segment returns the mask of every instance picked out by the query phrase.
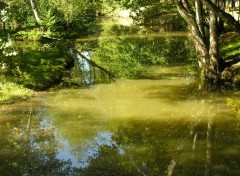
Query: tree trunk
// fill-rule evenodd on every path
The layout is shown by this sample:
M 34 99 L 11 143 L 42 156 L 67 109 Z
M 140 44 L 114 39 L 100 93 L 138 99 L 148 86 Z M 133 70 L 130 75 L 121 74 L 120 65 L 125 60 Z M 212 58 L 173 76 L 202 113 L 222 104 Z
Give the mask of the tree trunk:
M 35 0 L 30 0 L 31 7 L 33 11 L 35 19 L 38 25 L 41 25 L 41 21 L 39 15 L 39 14 Z
M 204 26 L 203 11 L 202 4 L 201 0 L 197 0 L 195 1 L 196 13 L 196 18 L 198 26 L 203 37 L 204 36 L 205 36 Z
M 216 15 L 211 10 L 209 14 L 210 16 L 209 29 L 210 37 L 209 54 L 210 58 L 209 63 L 209 73 L 208 73 L 210 78 L 211 78 L 213 82 L 219 82 L 220 80 L 220 70 L 218 50 L 218 20 Z M 211 0 L 216 4 L 217 4 L 217 0 Z
M 193 10 L 191 10 L 187 9 L 185 4 L 187 4 L 189 3 L 185 0 L 175 0 L 176 5 L 180 14 L 185 20 L 188 24 L 191 31 L 194 43 L 198 61 L 199 67 L 201 71 L 202 76 L 207 80 L 213 80 L 208 78 L 212 75 L 209 75 L 209 62 L 210 58 L 209 54 L 208 45 L 206 40 L 205 35 L 203 28 L 203 24 L 201 20 L 201 12 L 197 10 L 201 10 L 201 7 L 197 6 L 201 4 L 199 3 L 201 2 L 197 2 L 194 4 L 198 7 L 196 7 L 196 13 L 198 17 L 196 18 Z
M 181 16 L 185 19 L 189 26 L 190 31 L 191 31 L 194 43 L 200 70 L 204 79 L 211 83 L 219 83 L 220 81 L 224 81 L 228 79 L 228 77 L 232 78 L 232 75 L 237 72 L 240 68 L 240 63 L 235 63 L 226 67 L 225 63 L 221 61 L 218 51 L 219 48 L 218 43 L 218 17 L 224 20 L 234 27 L 235 27 L 238 32 L 240 32 L 240 25 L 233 17 L 222 10 L 223 7 L 218 7 L 224 5 L 218 0 L 195 0 L 191 7 L 189 4 L 190 0 L 175 0 L 175 3 Z M 205 6 L 208 11 L 209 16 L 209 20 L 205 20 L 208 16 L 204 16 L 203 10 Z M 207 37 L 205 34 L 205 29 L 209 31 L 209 35 Z M 206 25 L 204 24 L 204 20 L 205 21 L 209 23 Z

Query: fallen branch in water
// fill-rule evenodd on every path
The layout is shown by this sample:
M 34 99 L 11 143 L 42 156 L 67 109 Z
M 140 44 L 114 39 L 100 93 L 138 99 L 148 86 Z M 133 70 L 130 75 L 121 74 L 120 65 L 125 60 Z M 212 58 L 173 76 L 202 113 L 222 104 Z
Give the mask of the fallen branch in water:
M 93 61 L 89 59 L 81 53 L 81 52 L 74 48 L 74 49 L 71 48 L 73 53 L 72 54 L 76 55 L 77 54 L 81 56 L 81 58 L 83 58 L 85 60 L 91 65 L 98 68 L 108 75 L 110 78 L 116 78 L 113 74 L 104 68 L 99 65 Z

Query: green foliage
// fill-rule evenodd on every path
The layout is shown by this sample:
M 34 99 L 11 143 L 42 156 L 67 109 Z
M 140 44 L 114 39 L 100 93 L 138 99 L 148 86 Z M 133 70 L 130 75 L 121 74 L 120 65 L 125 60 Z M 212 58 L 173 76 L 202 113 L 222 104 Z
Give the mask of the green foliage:
M 110 39 L 105 40 L 103 39 L 99 41 L 99 45 L 97 49 L 92 52 L 92 59 L 98 63 L 118 77 L 131 78 L 136 78 L 142 75 L 145 71 L 146 66 L 160 65 L 164 66 L 179 65 L 188 63 L 190 64 L 194 62 L 195 58 L 193 51 L 189 46 L 189 41 L 186 40 L 186 37 L 179 37 L 175 38 L 169 37 L 160 37 L 154 36 L 146 38 L 145 36 L 141 37 L 132 37 L 117 37 Z
M 0 9 L 4 9 L 7 5 L 5 2 L 1 1 L 0 2 Z
M 91 2 L 92 1 L 87 0 L 81 1 L 83 0 L 62 0 L 58 1 L 52 0 L 51 2 L 50 0 L 51 7 L 54 7 L 56 14 L 54 21 L 59 21 L 56 23 L 58 26 L 57 30 L 67 32 L 65 36 L 67 37 L 70 34 L 75 32 L 77 36 L 78 35 L 85 34 L 90 32 L 94 30 L 94 26 L 96 25 L 96 4 Z
M 49 9 L 49 10 L 43 13 L 42 18 L 42 24 L 45 28 L 45 30 L 49 31 L 53 31 L 55 30 L 55 26 L 57 23 L 57 17 L 56 17 L 51 9 Z
M 167 30 L 184 30 L 185 24 L 179 17 L 173 2 L 161 2 L 154 0 L 150 1 L 144 0 L 130 1 L 126 0 L 124 1 L 118 0 L 102 1 L 80 0 L 51 0 L 47 1 L 43 0 L 36 1 L 37 7 L 41 21 L 41 27 L 37 26 L 29 0 L 14 0 L 8 1 L 6 0 L 7 17 L 8 21 L 4 25 L 7 30 L 12 31 L 19 31 L 27 33 L 30 29 L 37 28 L 45 32 L 48 31 L 48 36 L 53 37 L 58 37 L 71 38 L 79 36 L 87 35 L 90 33 L 95 33 L 99 31 L 98 20 L 98 15 L 109 15 L 120 9 L 120 5 L 132 10 L 135 23 L 139 25 L 144 26 L 148 29 L 154 30 L 158 30 L 162 29 Z M 25 38 L 29 36 L 25 34 Z
M 137 9 L 137 8 L 150 5 L 157 4 L 159 3 L 159 0 L 115 0 L 125 7 L 130 8 L 132 8 Z M 166 3 L 165 1 L 164 3 Z
M 33 43 L 29 43 L 29 46 L 26 42 L 25 46 L 14 43 L 13 47 L 19 55 L 14 56 L 2 57 L 0 59 L 1 67 L 0 71 L 2 75 L 3 75 L 10 81 L 17 83 L 22 84 L 26 87 L 33 89 L 39 90 L 45 89 L 57 83 L 61 80 L 61 77 L 65 67 L 66 67 L 67 63 L 66 59 L 60 54 L 57 48 L 53 48 L 49 45 L 45 45 L 41 46 L 41 47 Z
M 8 37 L 3 37 L 1 38 L 0 39 L 0 71 L 1 75 L 4 71 L 6 71 L 9 66 L 5 61 L 6 60 L 10 60 L 16 56 L 17 54 L 17 53 L 12 47 L 12 42 L 10 38 Z
M 2 55 L 7 57 L 10 56 L 15 56 L 17 53 L 14 51 L 13 50 L 11 46 L 12 42 L 10 38 L 6 37 L 4 38 L 0 38 L 0 49 L 1 53 L 0 56 Z
M 22 85 L 17 85 L 19 84 L 13 83 L 3 82 L 3 78 L 0 78 L 1 79 L 0 86 L 0 104 L 4 104 L 15 103 L 15 102 L 23 100 L 31 96 L 32 95 L 32 91 L 28 89 L 23 87 Z
M 33 17 L 31 9 L 29 3 L 29 1 L 23 0 L 10 0 L 12 1 L 7 1 L 7 8 L 9 12 L 9 22 L 7 25 L 7 29 L 10 30 L 18 30 L 21 28 L 23 28 L 35 25 L 34 17 Z
M 36 28 L 41 30 L 51 32 L 50 36 L 56 36 L 69 38 L 74 37 L 81 35 L 85 35 L 95 30 L 96 22 L 96 16 L 99 4 L 90 0 L 59 0 L 61 1 L 51 0 L 47 1 L 43 0 L 36 1 L 37 10 L 38 10 L 41 21 L 41 27 L 37 26 L 29 0 L 14 0 L 8 1 L 6 0 L 6 7 L 3 11 L 2 9 L 0 24 L 4 22 L 4 30 L 15 32 L 20 31 L 24 33 L 29 32 L 29 28 L 30 29 Z M 58 34 L 53 34 L 55 32 Z
M 143 69 L 143 68 L 140 63 L 139 60 L 137 60 L 135 55 L 133 55 L 137 53 L 132 52 L 136 47 L 137 46 L 129 42 L 127 42 L 128 40 L 115 39 L 113 40 L 109 40 L 105 41 L 100 45 L 100 49 L 98 51 L 94 52 L 93 59 L 95 59 L 100 58 L 99 62 L 105 66 L 108 70 L 112 72 L 118 77 L 136 77 Z
M 102 2 L 100 4 L 99 14 L 105 16 L 116 16 L 116 11 L 117 13 L 120 8 L 121 8 L 119 3 L 117 1 L 113 0 L 102 0 Z
M 186 24 L 183 19 L 179 15 L 176 7 L 174 1 L 168 1 L 150 0 L 138 0 L 134 1 L 130 0 L 116 0 L 123 6 L 132 10 L 132 16 L 131 16 L 136 24 L 146 27 L 146 29 L 150 29 L 154 31 L 164 30 L 167 31 L 173 31 L 186 30 Z
M 43 35 L 44 36 L 51 36 L 52 33 L 50 31 L 46 32 L 40 30 L 36 28 L 37 29 L 27 30 L 19 31 L 14 37 L 19 40 L 23 40 L 28 41 L 26 40 L 36 41 L 41 39 Z
M 2 8 L 0 15 L 1 18 L 0 19 L 2 22 L 6 22 L 7 21 L 9 17 L 8 18 L 8 14 L 7 10 L 3 9 Z
M 70 38 L 89 34 L 90 33 L 96 33 L 99 29 L 97 15 L 106 15 L 113 14 L 118 9 L 120 9 L 120 5 L 132 10 L 135 15 L 132 16 L 137 24 L 141 25 L 153 30 L 165 29 L 166 30 L 183 30 L 185 25 L 179 17 L 173 2 L 161 2 L 154 0 L 150 1 L 144 0 L 131 1 L 125 0 L 124 1 L 118 0 L 102 1 L 80 0 L 51 0 L 47 1 L 43 0 L 38 0 L 36 3 L 41 21 L 41 30 L 51 32 L 48 36 L 55 37 L 59 37 Z M 7 10 L 7 16 L 8 22 L 4 23 L 6 29 L 12 31 L 18 31 L 27 32 L 34 27 L 39 28 L 36 24 L 29 0 L 14 0 L 6 1 L 5 9 Z M 143 8 L 145 10 L 138 10 Z

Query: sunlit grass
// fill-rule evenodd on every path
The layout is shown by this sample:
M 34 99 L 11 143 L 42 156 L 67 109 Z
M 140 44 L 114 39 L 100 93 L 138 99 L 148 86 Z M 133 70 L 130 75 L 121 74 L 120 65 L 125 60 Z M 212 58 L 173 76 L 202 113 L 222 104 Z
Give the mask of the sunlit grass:
M 24 100 L 31 96 L 33 92 L 32 91 L 28 89 L 23 87 L 22 85 L 18 85 L 14 83 L 9 83 L 5 82 L 7 83 L 0 83 L 0 104 L 9 104 Z

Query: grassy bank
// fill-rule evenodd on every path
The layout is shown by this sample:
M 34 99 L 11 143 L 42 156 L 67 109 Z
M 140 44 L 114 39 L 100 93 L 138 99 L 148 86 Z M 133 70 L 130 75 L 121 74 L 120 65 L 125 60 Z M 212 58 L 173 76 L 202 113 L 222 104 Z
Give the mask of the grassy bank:
M 25 88 L 21 85 L 15 84 L 16 83 L 1 82 L 0 85 L 0 104 L 10 104 L 25 100 L 26 99 L 33 95 L 33 91 L 32 91 L 29 89 Z
M 234 32 L 230 32 L 225 34 L 220 38 L 220 55 L 227 61 L 235 60 L 240 58 L 240 49 L 239 51 L 240 45 L 240 34 Z

